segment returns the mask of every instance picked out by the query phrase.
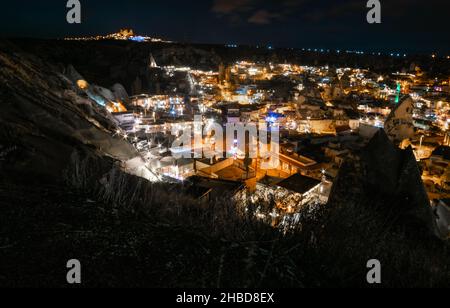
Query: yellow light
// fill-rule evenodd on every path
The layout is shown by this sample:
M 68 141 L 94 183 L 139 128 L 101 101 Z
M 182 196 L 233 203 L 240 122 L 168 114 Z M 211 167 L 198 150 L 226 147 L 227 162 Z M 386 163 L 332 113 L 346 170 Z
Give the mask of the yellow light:
M 77 83 L 77 85 L 80 89 L 85 90 L 89 87 L 89 83 L 88 85 L 87 81 L 83 80 L 78 80 Z

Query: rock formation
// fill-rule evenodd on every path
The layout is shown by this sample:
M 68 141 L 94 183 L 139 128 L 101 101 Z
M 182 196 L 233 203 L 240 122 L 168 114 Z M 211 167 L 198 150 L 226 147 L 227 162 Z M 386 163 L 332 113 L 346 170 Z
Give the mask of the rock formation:
M 386 216 L 387 220 L 394 221 L 399 224 L 410 225 L 420 225 L 437 235 L 436 223 L 424 185 L 421 178 L 421 174 L 412 149 L 401 150 L 390 141 L 384 130 L 380 130 L 362 151 L 358 160 L 345 162 L 334 184 L 329 202 L 329 207 L 342 207 L 346 206 L 363 207 L 369 207 Z
M 410 96 L 404 96 L 400 102 L 392 111 L 385 123 L 385 128 L 386 132 L 392 141 L 399 143 L 414 136 L 413 112 L 414 108 L 414 102 Z
M 29 55 L 10 43 L 2 41 L 0 47 L 0 143 L 3 147 L 16 149 L 2 162 L 2 170 L 11 176 L 33 179 L 38 181 L 42 178 L 61 180 L 66 170 L 69 166 L 70 159 L 75 151 L 83 157 L 95 157 L 98 165 L 105 161 L 105 169 L 110 168 L 111 160 L 102 158 L 112 158 L 112 160 L 125 162 L 136 158 L 138 154 L 131 144 L 121 138 L 114 137 L 117 127 L 110 114 L 86 95 L 81 95 L 74 81 L 82 79 L 81 75 L 72 67 L 65 71 L 43 61 L 38 57 Z

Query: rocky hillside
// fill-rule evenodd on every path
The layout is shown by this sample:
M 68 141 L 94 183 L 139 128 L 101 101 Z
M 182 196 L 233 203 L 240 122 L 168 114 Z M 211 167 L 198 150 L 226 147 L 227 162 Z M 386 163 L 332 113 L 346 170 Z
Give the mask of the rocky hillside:
M 104 109 L 86 96 L 82 95 L 71 81 L 63 74 L 65 67 L 61 67 L 45 62 L 37 56 L 26 53 L 10 43 L 2 41 L 0 47 L 0 149 L 3 154 L 0 162 L 5 171 L 16 177 L 60 179 L 67 168 L 72 156 L 77 152 L 82 157 L 89 156 L 99 158 L 100 163 L 104 157 L 119 161 L 126 161 L 134 158 L 139 155 L 130 144 L 122 139 L 113 136 L 117 128 L 113 119 Z

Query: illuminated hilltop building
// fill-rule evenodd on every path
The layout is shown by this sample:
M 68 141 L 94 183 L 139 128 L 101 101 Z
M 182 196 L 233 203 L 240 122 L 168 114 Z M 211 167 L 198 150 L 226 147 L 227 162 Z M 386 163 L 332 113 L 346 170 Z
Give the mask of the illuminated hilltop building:
M 134 31 L 131 29 L 120 29 L 118 33 L 118 36 L 121 36 L 125 38 L 129 38 L 134 36 Z
M 102 35 L 87 37 L 71 37 L 65 38 L 65 40 L 88 41 L 111 40 L 136 41 L 134 42 L 156 42 L 173 43 L 170 41 L 162 40 L 162 39 L 145 36 L 136 35 L 132 29 L 128 29 L 124 28 L 125 29 L 121 29 L 116 33 L 106 35 Z

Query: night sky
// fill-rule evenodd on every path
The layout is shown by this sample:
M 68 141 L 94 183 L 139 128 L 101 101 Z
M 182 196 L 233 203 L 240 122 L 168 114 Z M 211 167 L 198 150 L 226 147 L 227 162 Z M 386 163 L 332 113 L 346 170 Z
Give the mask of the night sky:
M 123 27 L 133 28 L 137 34 L 155 36 L 172 40 L 204 43 L 270 45 L 277 47 L 352 49 L 372 51 L 425 52 L 437 51 L 444 55 L 450 54 L 450 0 L 382 0 L 382 25 L 369 25 L 366 21 L 366 0 L 149 0 L 129 0 L 125 1 L 107 0 L 82 0 L 82 25 L 70 25 L 66 23 L 66 0 L 44 0 L 40 1 L 20 0 L 2 2 L 0 25 L 0 36 L 5 37 L 39 37 L 48 38 L 112 33 Z

